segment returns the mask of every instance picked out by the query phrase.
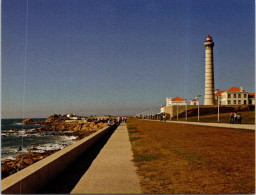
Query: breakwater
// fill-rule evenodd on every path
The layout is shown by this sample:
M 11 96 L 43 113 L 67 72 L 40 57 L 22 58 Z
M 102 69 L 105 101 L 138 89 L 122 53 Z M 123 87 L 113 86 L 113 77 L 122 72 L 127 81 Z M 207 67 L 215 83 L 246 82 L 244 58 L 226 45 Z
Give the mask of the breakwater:
M 46 185 L 48 183 L 57 175 L 72 163 L 77 158 L 83 153 L 95 144 L 107 133 L 112 130 L 117 126 L 114 125 L 112 126 L 104 127 L 104 128 L 89 136 L 63 149 L 40 161 L 12 175 L 2 180 L 2 193 L 6 194 L 31 193 L 35 193 L 39 189 Z

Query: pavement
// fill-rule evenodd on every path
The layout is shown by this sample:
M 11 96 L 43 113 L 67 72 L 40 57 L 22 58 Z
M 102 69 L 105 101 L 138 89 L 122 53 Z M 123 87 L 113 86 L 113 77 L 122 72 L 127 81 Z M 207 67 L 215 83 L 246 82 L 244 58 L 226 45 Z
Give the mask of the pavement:
M 129 139 L 126 123 L 121 123 L 109 139 L 96 158 L 92 163 L 90 167 L 81 178 L 77 184 L 71 192 L 71 194 L 75 194 L 96 193 L 98 194 L 103 193 L 113 194 L 114 193 L 141 193 L 138 177 L 136 173 L 136 169 L 134 163 L 132 162 L 133 158 L 133 154 L 131 149 L 131 145 Z
M 219 127 L 230 128 L 239 129 L 254 130 L 255 132 L 255 125 L 253 124 L 236 124 L 220 123 L 210 123 L 198 122 L 194 122 L 178 121 L 171 121 L 167 120 L 166 122 L 173 123 L 189 124 L 196 125 L 206 126 Z M 158 120 L 150 120 L 153 121 L 160 121 Z

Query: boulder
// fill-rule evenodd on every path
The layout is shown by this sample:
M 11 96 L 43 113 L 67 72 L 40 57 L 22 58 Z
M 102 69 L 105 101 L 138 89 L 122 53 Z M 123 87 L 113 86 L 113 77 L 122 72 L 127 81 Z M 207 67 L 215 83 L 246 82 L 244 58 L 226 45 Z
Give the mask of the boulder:
M 20 123 L 25 124 L 33 124 L 36 123 L 32 120 L 34 119 L 29 118 L 25 119 Z

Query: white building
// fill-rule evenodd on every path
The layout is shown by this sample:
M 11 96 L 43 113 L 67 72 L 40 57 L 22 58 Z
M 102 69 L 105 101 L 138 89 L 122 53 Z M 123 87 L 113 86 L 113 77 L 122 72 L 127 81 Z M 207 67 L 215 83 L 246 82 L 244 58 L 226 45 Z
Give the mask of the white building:
M 66 117 L 72 120 L 77 120 L 79 118 L 75 115 L 77 114 L 69 114 L 65 115 L 68 116 Z
M 199 101 L 195 99 L 191 100 L 189 100 L 189 105 L 199 105 Z
M 252 94 L 251 97 L 248 92 L 244 90 L 242 86 L 240 88 L 234 87 L 231 88 L 225 91 L 220 91 L 217 93 L 215 93 L 215 101 L 217 102 L 219 98 L 219 104 L 222 105 L 242 105 L 255 104 L 255 102 L 254 97 L 255 99 L 255 94 L 251 93 L 250 94 Z
M 186 105 L 187 104 L 185 99 L 179 98 L 181 97 L 177 97 L 173 99 L 172 100 L 169 96 L 169 98 L 166 98 L 166 106 L 182 105 Z
M 248 93 L 249 104 L 251 105 L 255 105 L 255 93 Z

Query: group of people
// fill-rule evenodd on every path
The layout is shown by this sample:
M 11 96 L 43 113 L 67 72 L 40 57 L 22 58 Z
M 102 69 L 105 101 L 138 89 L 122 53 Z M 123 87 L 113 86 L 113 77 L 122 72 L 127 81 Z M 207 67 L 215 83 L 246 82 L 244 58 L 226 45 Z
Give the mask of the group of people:
M 164 115 L 160 115 L 160 122 L 163 122 L 161 121 L 166 122 L 166 116 Z
M 108 126 L 110 126 L 116 124 L 118 125 L 122 122 L 126 123 L 126 116 L 120 117 L 118 116 L 117 118 L 111 119 L 111 117 L 108 121 Z
M 241 124 L 242 118 L 241 114 L 239 112 L 238 115 L 235 111 L 233 114 L 233 111 L 230 115 L 229 120 L 230 118 L 230 124 Z

